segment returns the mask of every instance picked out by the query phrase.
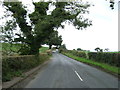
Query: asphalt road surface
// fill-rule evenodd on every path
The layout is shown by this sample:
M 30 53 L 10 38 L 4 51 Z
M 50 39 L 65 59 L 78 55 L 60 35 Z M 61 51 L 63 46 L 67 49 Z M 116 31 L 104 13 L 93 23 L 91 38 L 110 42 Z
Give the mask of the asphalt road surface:
M 90 66 L 74 60 L 70 58 L 58 53 L 54 53 L 52 59 L 49 63 L 39 70 L 38 74 L 35 75 L 33 80 L 32 80 L 24 87 L 27 88 L 118 88 L 118 79 L 115 77 L 107 73 Z

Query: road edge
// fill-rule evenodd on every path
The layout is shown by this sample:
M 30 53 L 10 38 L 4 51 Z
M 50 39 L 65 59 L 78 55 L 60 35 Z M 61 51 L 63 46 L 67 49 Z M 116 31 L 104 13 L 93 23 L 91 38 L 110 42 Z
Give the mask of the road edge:
M 2 89 L 5 89 L 3 90 L 14 87 L 16 85 L 21 82 L 35 73 L 45 65 L 50 61 L 51 61 L 52 56 L 51 58 L 50 56 L 50 59 L 46 60 L 45 62 L 34 68 L 33 68 L 30 70 L 24 73 L 23 72 L 24 77 L 16 77 L 14 78 L 10 81 L 6 82 L 2 82 Z
M 83 62 L 77 60 L 68 56 L 61 53 L 61 54 L 74 60 L 85 64 L 93 67 L 105 72 L 119 79 L 120 79 L 120 75 L 114 73 L 105 69 L 95 65 Z

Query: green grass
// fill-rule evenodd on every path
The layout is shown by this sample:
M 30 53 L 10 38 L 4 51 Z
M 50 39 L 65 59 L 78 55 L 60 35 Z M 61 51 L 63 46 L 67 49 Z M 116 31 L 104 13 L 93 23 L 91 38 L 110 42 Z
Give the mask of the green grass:
M 75 56 L 69 53 L 62 53 L 65 55 L 78 61 L 89 64 L 95 66 L 96 66 L 103 69 L 111 72 L 116 74 L 120 74 L 120 72 L 117 70 L 120 69 L 120 68 L 113 66 L 103 63 L 97 62 L 87 59 Z
M 14 44 L 4 43 L 0 43 L 2 47 L 0 50 L 1 51 L 12 51 L 16 52 L 20 49 L 21 45 L 22 44 Z
M 105 53 L 120 53 L 120 52 L 102 52 Z
M 21 48 L 22 44 L 16 44 L 4 43 L 0 43 L 0 51 L 7 52 L 13 52 L 17 53 L 20 48 Z M 44 53 L 50 48 L 46 47 L 41 47 L 39 50 L 39 52 Z
M 46 47 L 41 47 L 39 50 L 39 52 L 44 53 L 50 48 Z

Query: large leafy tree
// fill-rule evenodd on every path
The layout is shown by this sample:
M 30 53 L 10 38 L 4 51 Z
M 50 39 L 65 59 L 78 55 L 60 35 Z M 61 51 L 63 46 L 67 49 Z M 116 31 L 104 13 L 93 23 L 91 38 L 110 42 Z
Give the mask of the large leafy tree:
M 53 44 L 54 45 L 58 48 L 59 47 L 60 47 L 63 40 L 62 41 L 62 36 L 60 35 L 59 37 L 58 32 L 59 31 L 53 31 L 45 41 L 45 44 L 49 45 L 49 49 L 51 49 Z
M 6 26 L 0 26 L 1 32 L 0 32 L 2 39 L 2 41 L 10 43 L 14 43 L 13 42 L 14 37 L 13 39 L 14 35 L 13 31 L 16 27 L 16 24 L 14 20 L 10 20 L 6 22 L 5 25 Z
M 27 12 L 23 6 L 21 2 L 4 2 L 4 6 L 6 6 L 8 11 L 11 11 L 13 13 L 12 15 L 16 21 L 16 22 L 20 28 L 20 29 L 23 34 L 24 35 L 16 34 L 20 37 L 15 39 L 16 42 L 21 42 L 25 44 L 27 49 L 27 54 L 37 54 L 39 53 L 39 49 L 44 41 L 44 40 L 48 38 L 51 33 L 52 33 L 54 29 L 58 29 L 59 27 L 63 27 L 62 23 L 65 22 L 72 23 L 77 29 L 81 29 L 86 28 L 91 25 L 91 21 L 88 21 L 90 20 L 84 18 L 83 15 L 84 13 L 88 12 L 87 9 L 90 5 L 88 3 L 84 4 L 81 2 L 37 2 L 32 4 L 35 6 L 35 9 L 33 13 L 28 15 L 31 21 L 31 25 L 30 25 L 26 22 Z M 55 9 L 50 13 L 52 14 L 47 14 L 47 10 L 49 9 L 49 5 L 51 4 L 55 6 Z

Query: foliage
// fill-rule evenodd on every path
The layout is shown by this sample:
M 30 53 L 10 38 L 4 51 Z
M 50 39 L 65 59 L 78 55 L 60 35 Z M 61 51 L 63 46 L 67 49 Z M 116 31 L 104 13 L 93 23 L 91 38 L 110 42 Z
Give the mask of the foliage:
M 46 51 L 47 54 L 51 56 L 52 54 L 52 49 L 51 51 L 50 49 Z
M 41 47 L 39 50 L 40 53 L 46 53 L 46 51 L 50 48 L 46 47 Z
M 77 48 L 77 51 L 82 51 L 82 49 L 81 48 Z
M 68 50 L 67 52 L 72 54 L 76 56 L 86 58 L 87 57 L 85 52 L 83 51 L 78 51 L 72 50 Z
M 30 47 L 26 44 L 21 44 L 21 47 L 18 52 L 19 52 L 20 55 L 29 55 L 28 51 L 29 52 L 30 51 Z
M 109 7 L 113 10 L 114 8 L 115 0 L 106 0 L 104 1 L 109 1 L 110 5 L 109 3 Z
M 94 49 L 96 50 L 95 51 L 99 52 L 103 52 L 103 49 L 101 49 L 98 47 Z
M 28 48 L 24 48 L 24 50 L 29 50 L 28 54 L 37 54 L 39 53 L 39 49 L 41 46 L 44 40 L 48 38 L 51 33 L 52 33 L 55 28 L 63 27 L 62 23 L 66 21 L 67 22 L 72 23 L 77 29 L 81 29 L 86 28 L 91 25 L 91 21 L 90 21 L 87 19 L 85 19 L 82 17 L 84 13 L 88 12 L 87 9 L 90 5 L 86 3 L 86 4 L 81 3 L 83 2 L 39 2 L 33 3 L 35 7 L 35 11 L 33 13 L 29 14 L 31 25 L 30 25 L 26 22 L 27 12 L 23 6 L 21 2 L 4 2 L 4 6 L 6 6 L 8 11 L 11 11 L 13 13 L 12 15 L 14 18 L 16 22 L 20 28 L 20 29 L 23 34 L 17 34 L 18 38 L 15 39 L 15 42 L 22 42 L 23 44 L 27 44 Z M 50 15 L 47 14 L 47 10 L 49 9 L 49 4 L 53 4 L 56 8 L 52 11 Z
M 58 35 L 58 31 L 53 31 L 45 41 L 45 44 L 49 45 L 49 49 L 53 48 L 52 47 L 52 45 L 55 45 L 58 49 L 60 47 L 63 40 L 62 41 L 62 36 L 60 36 Z
M 2 45 L 2 49 L 0 51 L 2 51 L 2 55 L 4 56 L 5 55 L 11 56 L 9 55 L 15 55 L 16 54 L 17 56 L 19 49 L 20 49 L 22 45 L 20 44 L 6 43 L 1 43 Z
M 13 39 L 14 35 L 13 30 L 15 31 L 15 29 L 17 26 L 15 20 L 15 19 L 11 20 L 10 20 L 5 23 L 5 26 L 1 26 L 0 29 L 1 27 L 1 31 L 2 41 L 9 43 L 12 43 L 14 38 Z
M 90 52 L 80 51 L 80 52 L 73 50 L 66 50 L 68 51 L 63 51 L 61 52 L 70 53 L 72 55 L 79 57 L 85 58 L 95 61 L 105 63 L 113 66 L 117 66 L 118 67 L 120 62 L 119 57 L 120 59 L 120 53 L 111 52 L 113 53 L 107 52 Z
M 120 55 L 119 53 L 109 53 L 105 52 L 107 53 L 103 52 L 105 53 L 98 52 L 100 53 L 91 52 L 89 54 L 88 52 L 89 58 L 90 59 L 96 61 L 105 63 L 116 66 L 120 66 L 118 64 L 120 63 L 119 59 Z
M 5 82 L 10 80 L 14 77 L 16 76 L 20 76 L 24 73 L 22 72 L 25 72 L 37 66 L 42 63 L 46 60 L 48 60 L 49 56 L 46 54 L 40 54 L 39 57 L 39 59 L 35 57 L 37 56 L 32 55 L 20 56 L 18 56 L 4 57 L 2 61 L 2 81 Z
M 59 52 L 63 52 L 64 50 L 64 53 L 67 49 L 65 44 L 64 44 L 60 46 L 59 51 Z
M 105 48 L 104 51 L 108 51 L 109 49 L 110 48 Z
M 110 1 L 110 5 L 111 9 L 114 9 L 114 4 L 115 4 L 114 0 L 110 0 L 109 3 Z
M 60 46 L 60 48 L 67 49 L 65 44 L 64 44 Z
M 21 43 L 15 44 L 11 43 L 13 44 L 7 43 L 1 43 L 2 45 L 2 49 L 0 51 L 2 51 L 2 55 L 5 56 L 13 56 L 18 55 L 16 56 L 20 55 L 18 54 L 23 55 L 27 54 L 25 55 L 29 54 L 27 53 L 27 49 L 29 49 L 30 48 L 25 49 L 23 48 L 28 47 L 23 45 L 25 44 L 19 44 Z M 39 53 L 46 53 L 46 51 L 50 48 L 46 47 L 42 47 L 39 49 Z M 28 50 L 28 51 L 29 51 L 30 50 Z M 19 53 L 18 53 L 18 52 L 19 52 Z
M 102 69 L 107 70 L 109 72 L 114 73 L 118 75 L 119 74 L 120 75 L 119 69 L 120 69 L 119 67 L 114 66 L 100 62 L 96 61 L 94 61 L 87 59 L 76 56 L 75 56 L 70 53 L 64 53 L 63 51 L 63 54 L 78 61 L 89 64 L 90 65 L 101 68 Z

